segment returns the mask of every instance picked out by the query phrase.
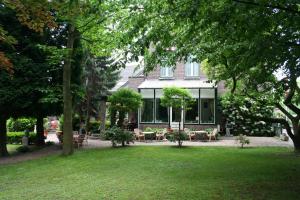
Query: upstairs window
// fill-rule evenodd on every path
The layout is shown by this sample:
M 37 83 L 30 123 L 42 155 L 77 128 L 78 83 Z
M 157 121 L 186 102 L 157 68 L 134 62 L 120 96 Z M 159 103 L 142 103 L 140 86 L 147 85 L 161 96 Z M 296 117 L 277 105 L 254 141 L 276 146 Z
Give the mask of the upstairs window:
M 169 78 L 173 77 L 173 67 L 161 67 L 160 70 L 160 77 L 163 78 Z
M 188 77 L 198 77 L 199 75 L 200 67 L 198 63 L 197 62 L 193 62 L 192 60 L 192 56 L 191 58 L 190 56 L 185 64 L 185 76 Z

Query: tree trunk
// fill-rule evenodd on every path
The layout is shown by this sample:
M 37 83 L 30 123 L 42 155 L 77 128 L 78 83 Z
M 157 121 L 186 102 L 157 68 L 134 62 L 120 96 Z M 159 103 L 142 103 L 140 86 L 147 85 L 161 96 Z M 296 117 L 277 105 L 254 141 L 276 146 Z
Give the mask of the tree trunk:
M 38 116 L 37 117 L 37 137 L 35 143 L 37 146 L 41 146 L 45 145 L 44 129 L 43 124 L 43 117 L 44 116 L 40 115 Z
M 123 128 L 124 124 L 123 126 L 125 116 L 125 112 L 121 111 L 119 111 L 119 119 L 117 124 L 120 128 L 124 129 Z
M 87 97 L 86 110 L 87 108 L 86 113 L 85 125 L 86 127 L 86 132 L 89 132 L 90 126 L 90 95 L 88 91 L 87 93 Z
M 7 145 L 6 147 L 7 143 L 7 136 L 6 121 L 7 119 L 5 117 L 1 116 L 0 119 L 0 157 L 3 157 L 8 156 Z
M 99 115 L 100 123 L 101 121 L 100 128 L 100 133 L 104 132 L 105 130 L 106 114 L 106 102 L 105 100 L 101 100 L 100 102 Z
M 110 119 L 111 123 L 110 127 L 111 127 L 115 126 L 116 122 L 116 110 L 112 109 L 110 113 Z
M 71 71 L 73 48 L 75 36 L 75 29 L 74 25 L 71 23 L 69 24 L 68 33 L 67 48 L 68 52 L 67 57 L 66 57 L 63 69 L 63 90 L 64 112 L 64 117 L 63 138 L 63 155 L 71 155 L 73 152 L 73 143 L 72 122 L 72 99 L 70 83 L 71 83 Z
M 300 126 L 298 125 L 299 121 L 295 121 L 294 123 L 293 121 L 293 127 L 294 137 L 291 137 L 292 140 L 294 144 L 294 149 L 296 153 L 300 153 Z

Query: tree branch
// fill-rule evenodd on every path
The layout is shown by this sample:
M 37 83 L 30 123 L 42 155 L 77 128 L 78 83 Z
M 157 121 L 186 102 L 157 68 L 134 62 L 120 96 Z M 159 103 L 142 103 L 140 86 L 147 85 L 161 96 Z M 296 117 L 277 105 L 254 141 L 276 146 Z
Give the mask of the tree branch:
M 296 119 L 293 115 L 288 112 L 280 103 L 277 103 L 275 104 L 278 109 L 283 113 L 292 121 Z
M 233 2 L 235 2 L 245 4 L 256 6 L 268 8 L 274 9 L 283 10 L 287 12 L 296 14 L 300 15 L 300 11 L 293 9 L 290 7 L 286 7 L 278 5 L 266 4 L 262 4 L 254 2 L 243 0 L 233 0 Z

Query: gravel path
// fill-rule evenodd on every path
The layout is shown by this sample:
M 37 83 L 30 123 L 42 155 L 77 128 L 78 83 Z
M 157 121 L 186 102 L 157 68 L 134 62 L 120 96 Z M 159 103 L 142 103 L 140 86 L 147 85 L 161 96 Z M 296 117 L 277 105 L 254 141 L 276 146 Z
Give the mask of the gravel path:
M 51 146 L 29 153 L 24 154 L 20 154 L 13 156 L 5 158 L 0 158 L 0 165 L 5 164 L 11 164 L 24 161 L 36 159 L 47 156 L 52 155 L 56 155 L 61 153 L 61 147 L 58 143 L 58 140 L 55 133 L 50 133 L 48 136 L 46 141 L 51 141 L 55 143 L 55 145 Z M 248 137 L 250 140 L 250 144 L 245 146 L 254 147 L 287 147 L 292 148 L 293 144 L 291 140 L 287 141 L 282 141 L 278 138 L 274 137 Z M 237 147 L 240 145 L 235 141 L 235 137 L 222 137 L 217 141 L 206 142 L 196 141 L 184 141 L 183 144 L 185 146 L 218 146 Z M 88 139 L 88 145 L 83 146 L 84 149 L 95 148 L 106 148 L 111 147 L 111 141 L 96 140 L 92 139 L 94 140 Z M 136 142 L 130 145 L 137 146 L 173 146 L 177 143 L 166 141 L 148 141 L 146 142 Z

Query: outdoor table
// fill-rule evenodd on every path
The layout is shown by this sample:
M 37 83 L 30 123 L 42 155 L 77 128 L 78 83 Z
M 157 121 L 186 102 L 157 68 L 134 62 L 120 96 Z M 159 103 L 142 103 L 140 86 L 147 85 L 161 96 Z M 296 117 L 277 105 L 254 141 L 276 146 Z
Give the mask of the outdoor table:
M 154 135 L 156 133 L 152 131 L 146 131 L 141 133 L 145 135 L 145 142 L 146 140 L 146 135 Z M 151 140 L 152 142 L 152 138 L 151 136 Z
M 190 131 L 190 132 L 195 134 L 198 135 L 204 135 L 208 137 L 208 132 L 206 131 Z M 196 137 L 197 139 L 197 136 Z

